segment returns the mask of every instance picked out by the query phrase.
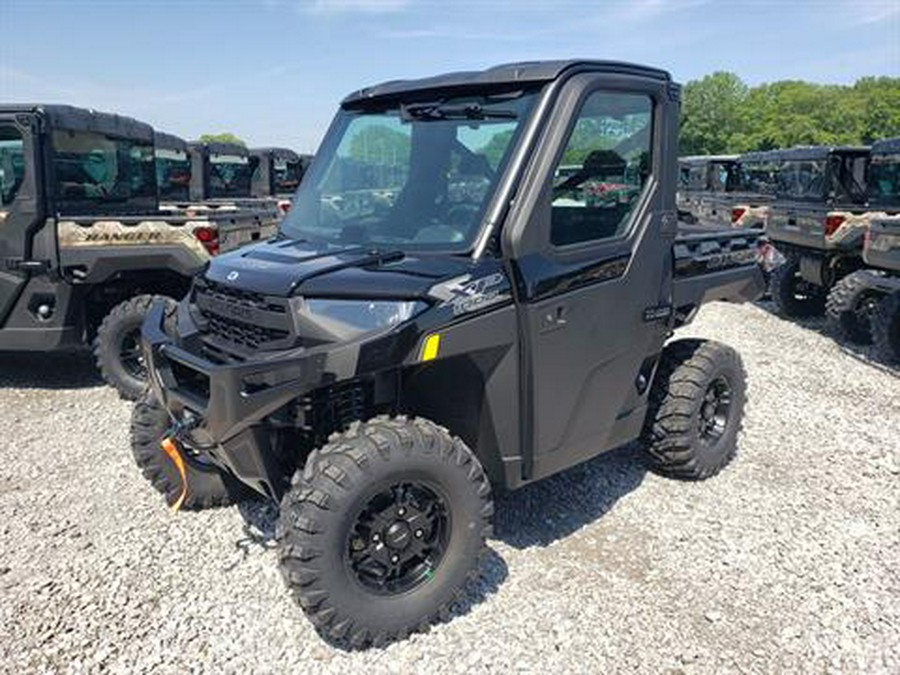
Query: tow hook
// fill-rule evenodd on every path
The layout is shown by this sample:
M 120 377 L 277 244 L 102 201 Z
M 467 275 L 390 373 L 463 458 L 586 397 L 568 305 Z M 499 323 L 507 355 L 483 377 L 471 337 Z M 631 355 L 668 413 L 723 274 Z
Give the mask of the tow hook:
M 172 513 L 177 512 L 181 509 L 187 494 L 188 485 L 186 468 L 178 439 L 199 423 L 198 419 L 192 416 L 181 422 L 176 422 L 167 432 L 160 444 L 163 450 L 173 463 L 178 471 L 181 481 L 181 491 L 179 497 L 171 506 Z

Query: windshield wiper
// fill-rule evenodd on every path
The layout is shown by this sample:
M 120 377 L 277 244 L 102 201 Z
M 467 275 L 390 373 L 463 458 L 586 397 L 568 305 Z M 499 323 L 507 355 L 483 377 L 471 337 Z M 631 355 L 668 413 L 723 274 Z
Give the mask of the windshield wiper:
M 503 110 L 487 109 L 476 103 L 458 106 L 445 105 L 439 102 L 429 103 L 403 104 L 400 109 L 402 118 L 406 121 L 417 121 L 459 119 L 481 120 L 488 119 L 517 119 L 517 112 L 510 110 Z

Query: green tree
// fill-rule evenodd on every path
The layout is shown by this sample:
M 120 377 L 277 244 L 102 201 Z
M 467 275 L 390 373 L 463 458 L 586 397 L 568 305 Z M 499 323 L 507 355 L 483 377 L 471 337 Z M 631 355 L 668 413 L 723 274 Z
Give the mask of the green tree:
M 685 85 L 682 110 L 681 153 L 687 154 L 738 153 L 747 151 L 789 147 L 806 144 L 868 144 L 879 139 L 900 136 L 900 78 L 882 77 L 864 77 L 851 86 L 817 84 L 801 81 L 780 81 L 747 88 L 735 74 L 715 73 Z
M 411 142 L 409 134 L 381 125 L 373 125 L 360 130 L 351 140 L 349 150 L 349 157 L 370 164 L 395 166 L 408 163 L 411 150 Z
M 204 144 L 215 143 L 230 143 L 245 146 L 246 148 L 246 143 L 238 136 L 230 132 L 221 132 L 223 133 L 209 134 L 203 134 L 199 137 L 199 141 Z
M 731 137 L 741 132 L 742 109 L 748 96 L 748 88 L 737 75 L 727 72 L 716 72 L 699 80 L 690 82 L 685 86 L 683 94 L 681 132 L 681 154 L 714 154 L 728 152 L 731 148 Z

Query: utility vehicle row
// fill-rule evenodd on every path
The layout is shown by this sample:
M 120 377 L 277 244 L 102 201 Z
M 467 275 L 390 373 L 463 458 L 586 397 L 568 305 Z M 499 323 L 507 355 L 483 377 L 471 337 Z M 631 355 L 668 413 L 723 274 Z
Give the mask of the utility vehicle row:
M 779 254 L 769 288 L 778 310 L 786 316 L 800 317 L 824 314 L 835 332 L 850 340 L 863 343 L 874 342 L 876 357 L 886 362 L 900 362 L 900 280 L 900 139 L 887 139 L 866 147 L 803 147 L 733 156 L 688 157 L 680 160 L 679 216 L 687 222 L 716 227 L 729 221 L 736 226 L 760 228 Z
M 192 278 L 215 255 L 273 235 L 309 160 L 281 147 L 249 150 L 240 145 L 188 143 L 172 135 L 155 132 L 149 125 L 124 117 L 61 105 L 0 105 L 0 350 L 53 351 L 92 346 L 102 376 L 126 398 L 136 398 L 146 387 L 146 371 L 139 345 L 139 329 L 153 298 L 166 298 L 170 309 L 188 291 Z

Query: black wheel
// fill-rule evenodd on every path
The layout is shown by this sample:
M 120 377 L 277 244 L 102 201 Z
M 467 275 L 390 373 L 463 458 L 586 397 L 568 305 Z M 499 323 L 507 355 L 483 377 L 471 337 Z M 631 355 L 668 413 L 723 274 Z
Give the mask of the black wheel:
M 652 468 L 660 473 L 684 479 L 705 479 L 719 472 L 736 454 L 736 436 L 740 429 L 746 396 L 746 377 L 740 357 L 735 350 L 718 342 L 699 340 L 679 340 L 668 345 L 664 349 L 651 392 L 643 439 L 649 451 Z
M 297 601 L 323 636 L 356 647 L 385 644 L 448 617 L 451 605 L 477 575 L 486 537 L 490 535 L 493 507 L 489 482 L 478 460 L 462 441 L 425 419 L 379 417 L 364 423 L 355 423 L 346 432 L 333 435 L 327 445 L 312 452 L 283 499 L 277 532 L 282 572 Z
M 175 301 L 168 297 L 152 295 L 140 295 L 116 305 L 105 317 L 99 327 L 93 345 L 93 351 L 97 365 L 105 381 L 118 391 L 121 398 L 128 400 L 137 400 L 147 387 L 147 372 L 141 349 L 140 330 L 153 302 L 158 299 L 166 302 L 166 312 L 167 320 L 174 320 L 177 305 Z
M 135 461 L 145 477 L 157 491 L 163 494 L 168 505 L 173 506 L 181 500 L 180 508 L 194 510 L 230 504 L 249 495 L 251 491 L 238 481 L 183 447 L 175 447 L 180 459 L 174 458 L 165 452 L 161 444 L 170 425 L 169 415 L 150 390 L 146 391 L 134 405 L 131 422 L 131 446 Z
M 792 255 L 786 258 L 785 262 L 773 270 L 770 282 L 770 292 L 777 309 L 784 315 L 790 317 L 806 317 L 819 315 L 824 311 L 825 291 L 820 287 L 805 281 L 800 274 L 800 261 L 799 257 Z
M 868 270 L 859 270 L 842 278 L 833 286 L 826 300 L 826 316 L 830 327 L 836 334 L 854 342 L 868 344 L 872 341 L 871 320 L 882 294 L 872 290 L 871 278 L 878 273 Z
M 876 307 L 872 319 L 872 334 L 876 357 L 886 363 L 900 363 L 900 292 L 895 292 L 883 298 Z

